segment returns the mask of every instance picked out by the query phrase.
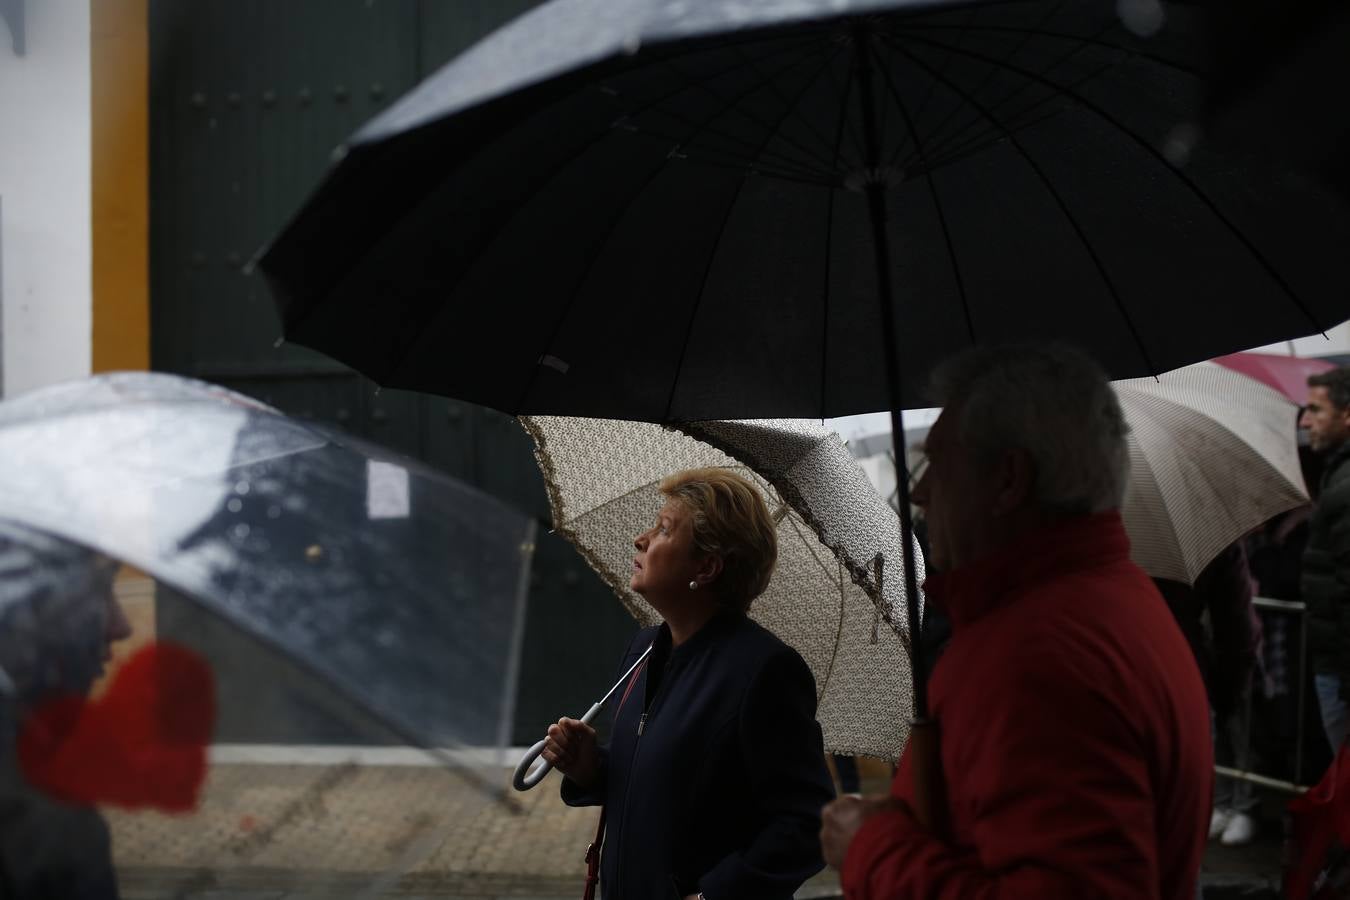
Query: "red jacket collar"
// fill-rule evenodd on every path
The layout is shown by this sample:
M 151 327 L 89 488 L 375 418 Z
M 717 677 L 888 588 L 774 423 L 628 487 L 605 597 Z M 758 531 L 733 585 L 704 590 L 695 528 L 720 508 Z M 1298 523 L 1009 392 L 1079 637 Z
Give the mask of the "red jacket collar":
M 1004 605 L 1029 587 L 1062 574 L 1089 569 L 1128 559 L 1130 546 L 1119 511 L 1112 511 L 1067 519 L 1027 535 L 964 567 L 928 577 L 923 586 L 927 598 L 948 614 L 955 628 L 970 623 Z

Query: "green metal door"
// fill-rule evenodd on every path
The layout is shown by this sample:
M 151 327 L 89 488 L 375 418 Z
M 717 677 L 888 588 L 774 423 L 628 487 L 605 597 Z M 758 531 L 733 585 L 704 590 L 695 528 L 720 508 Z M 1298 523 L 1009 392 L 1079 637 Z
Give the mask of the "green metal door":
M 547 500 L 526 436 L 511 418 L 462 402 L 397 391 L 377 392 L 370 382 L 319 354 L 278 342 L 280 324 L 264 286 L 246 263 L 284 223 L 324 173 L 332 148 L 376 112 L 484 34 L 535 4 L 529 0 L 151 0 L 151 360 L 154 368 L 205 379 L 242 391 L 293 414 L 328 422 L 417 458 L 504 499 L 548 522 Z M 560 537 L 542 535 L 533 569 L 515 732 L 517 742 L 532 742 L 549 720 L 585 709 L 612 676 L 614 664 L 634 625 L 603 585 Z M 276 679 L 304 680 L 227 629 L 209 625 L 195 609 L 166 596 L 159 605 L 160 636 L 197 643 L 216 665 L 222 690 L 220 741 L 340 741 L 360 738 L 283 705 L 270 708 L 256 700 Z

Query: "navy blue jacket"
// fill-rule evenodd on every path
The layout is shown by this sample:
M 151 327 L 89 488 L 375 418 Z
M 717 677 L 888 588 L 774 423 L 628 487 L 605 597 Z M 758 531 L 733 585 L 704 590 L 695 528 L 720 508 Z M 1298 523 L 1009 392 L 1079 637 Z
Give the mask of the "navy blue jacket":
M 617 712 L 608 746 L 602 748 L 601 784 L 590 792 L 564 778 L 561 797 L 571 806 L 606 804 L 608 817 L 601 864 L 601 892 L 609 900 L 666 900 L 702 891 L 709 900 L 787 900 L 806 879 L 823 868 L 818 839 L 821 807 L 833 798 L 833 787 L 825 765 L 820 727 L 815 720 L 816 690 L 812 673 L 798 654 L 762 627 L 737 612 L 716 617 L 673 652 L 668 625 L 642 630 L 630 645 L 619 672 L 626 671 L 649 644 L 656 644 L 628 699 Z

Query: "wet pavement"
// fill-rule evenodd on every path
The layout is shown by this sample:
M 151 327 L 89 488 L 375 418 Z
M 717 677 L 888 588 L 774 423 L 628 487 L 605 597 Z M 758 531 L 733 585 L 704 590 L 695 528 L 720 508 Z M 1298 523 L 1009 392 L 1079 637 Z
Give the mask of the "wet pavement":
M 594 832 L 597 811 L 569 809 L 558 802 L 556 774 L 534 791 L 518 795 L 514 812 L 444 768 L 410 765 L 368 765 L 349 763 L 320 765 L 230 764 L 213 766 L 199 810 L 186 816 L 111 811 L 108 816 L 125 900 L 315 900 L 340 897 L 457 898 L 575 899 L 580 893 L 584 874 L 583 853 Z M 1282 846 L 1279 797 L 1268 799 L 1258 841 L 1245 848 L 1226 848 L 1211 842 L 1203 872 L 1206 899 L 1276 897 Z M 838 897 L 837 877 L 827 870 L 807 884 L 798 897 Z M 886 779 L 879 771 L 865 776 L 863 790 L 882 790 Z

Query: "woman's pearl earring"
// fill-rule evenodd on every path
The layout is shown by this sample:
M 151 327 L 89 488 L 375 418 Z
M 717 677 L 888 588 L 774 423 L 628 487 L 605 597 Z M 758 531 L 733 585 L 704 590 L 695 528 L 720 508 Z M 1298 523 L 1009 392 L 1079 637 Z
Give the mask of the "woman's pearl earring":
M 689 583 L 689 589 L 692 591 L 697 590 L 698 586 L 698 582 L 695 580 L 691 580 Z

